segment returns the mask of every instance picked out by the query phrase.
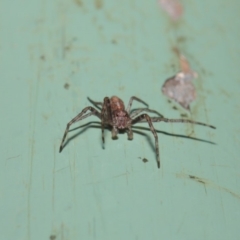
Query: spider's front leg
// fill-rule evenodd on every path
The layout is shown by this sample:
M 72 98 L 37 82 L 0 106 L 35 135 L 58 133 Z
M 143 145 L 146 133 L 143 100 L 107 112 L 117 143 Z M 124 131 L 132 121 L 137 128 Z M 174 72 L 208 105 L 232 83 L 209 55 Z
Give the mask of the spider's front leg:
M 127 131 L 128 139 L 128 140 L 132 140 L 133 138 L 133 132 L 131 128 L 132 127 L 127 127 L 129 128 L 125 131 Z
M 101 125 L 102 133 L 102 137 L 103 149 L 104 147 L 105 140 L 104 137 L 104 128 L 106 124 L 112 125 L 112 113 L 110 101 L 109 97 L 105 97 L 103 103 L 101 114 Z
M 157 114 L 160 118 L 164 118 L 164 116 L 158 112 L 154 110 L 152 110 L 148 108 L 139 108 L 141 109 L 137 109 L 131 112 L 130 117 L 133 118 L 142 112 L 145 112 L 143 111 L 148 112 L 149 112 Z
M 136 122 L 141 122 L 143 119 L 147 121 L 149 125 L 150 129 L 154 136 L 155 140 L 155 145 L 157 160 L 158 164 L 158 168 L 160 168 L 160 162 L 159 149 L 158 140 L 158 136 L 154 127 L 152 123 L 152 121 L 149 115 L 145 114 L 143 114 L 139 116 L 132 120 L 132 125 L 138 123 Z
M 117 139 L 118 130 L 114 125 L 111 132 L 112 134 L 112 139 Z
M 101 102 L 94 101 L 88 97 L 87 97 L 90 102 L 97 108 L 100 110 L 101 109 L 100 106 L 102 107 L 103 105 L 103 103 Z
M 81 113 L 80 113 L 70 121 L 67 125 L 66 129 L 64 133 L 60 147 L 59 152 L 61 152 L 63 148 L 63 144 L 64 142 L 70 127 L 72 124 L 85 118 L 89 116 L 94 115 L 101 119 L 101 115 L 97 110 L 90 106 L 91 107 L 87 107 L 83 109 Z M 89 109 L 91 112 L 87 114 L 85 114 Z
M 129 114 L 130 114 L 130 110 L 132 105 L 133 100 L 143 103 L 147 108 L 148 106 L 149 105 L 142 100 L 134 96 L 132 96 L 129 101 L 129 103 L 126 109 L 126 110 L 128 113 Z

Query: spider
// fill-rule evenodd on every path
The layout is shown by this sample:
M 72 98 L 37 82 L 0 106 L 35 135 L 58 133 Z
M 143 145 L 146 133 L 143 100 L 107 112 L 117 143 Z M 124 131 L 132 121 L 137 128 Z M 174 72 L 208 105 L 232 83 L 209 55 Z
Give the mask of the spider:
M 160 168 L 160 160 L 159 151 L 158 136 L 152 122 L 162 122 L 187 123 L 196 124 L 209 127 L 215 129 L 215 127 L 207 124 L 186 119 L 168 119 L 163 116 L 156 111 L 148 108 L 148 104 L 133 95 L 130 99 L 126 109 L 122 100 L 116 96 L 112 96 L 111 98 L 107 97 L 104 98 L 103 102 L 96 102 L 89 99 L 90 102 L 98 108 L 99 108 L 99 104 L 102 107 L 100 112 L 92 106 L 85 107 L 82 111 L 67 124 L 66 129 L 64 133 L 60 147 L 59 152 L 61 152 L 63 148 L 65 139 L 71 125 L 76 122 L 86 118 L 92 115 L 98 117 L 101 121 L 102 138 L 103 146 L 105 142 L 104 137 L 104 130 L 105 126 L 112 126 L 111 134 L 112 132 L 112 138 L 116 140 L 119 130 L 125 130 L 127 133 L 129 141 L 133 139 L 132 125 L 141 122 L 147 122 L 151 131 L 154 136 L 155 140 L 155 145 L 156 153 L 158 168 Z M 136 109 L 130 112 L 133 100 L 143 103 L 147 108 L 142 108 Z M 151 117 L 147 114 L 141 112 L 149 112 L 156 113 L 160 116 L 156 117 Z

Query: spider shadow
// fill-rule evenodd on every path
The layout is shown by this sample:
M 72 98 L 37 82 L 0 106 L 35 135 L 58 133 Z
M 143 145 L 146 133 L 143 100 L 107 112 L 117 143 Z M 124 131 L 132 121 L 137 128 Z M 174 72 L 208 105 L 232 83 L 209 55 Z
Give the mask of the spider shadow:
M 70 137 L 66 140 L 63 146 L 63 149 L 62 150 L 68 145 L 70 141 L 77 137 L 88 130 L 90 128 L 102 129 L 101 128 L 101 126 L 93 125 L 91 124 L 101 124 L 100 122 L 92 121 L 90 122 L 89 122 L 80 126 L 74 128 L 69 130 L 68 132 L 71 132 L 81 128 L 81 130 L 77 132 L 77 133 Z
M 80 126 L 74 128 L 68 131 L 70 132 L 74 131 L 78 129 L 82 129 L 72 136 L 68 138 L 63 146 L 63 149 L 67 146 L 70 141 L 75 138 L 87 131 L 90 128 L 95 128 L 100 130 L 101 129 L 100 122 L 94 121 L 90 121 L 92 122 L 89 122 Z M 144 136 L 152 150 L 155 152 L 154 136 L 151 137 L 148 133 L 144 133 L 143 130 L 150 132 L 152 131 L 149 128 L 140 126 L 132 126 L 132 131 L 137 134 Z M 179 134 L 174 134 L 163 131 L 157 130 L 155 129 L 157 133 L 159 133 L 163 134 L 167 136 L 184 138 L 186 139 L 193 140 L 210 144 L 216 145 L 216 143 L 206 140 L 198 138 L 188 136 Z M 106 126 L 105 129 L 111 130 L 111 127 Z M 126 132 L 124 131 L 120 131 L 119 134 L 123 134 Z M 97 124 L 95 123 L 100 124 L 98 125 L 91 125 L 93 124 Z
M 157 130 L 155 129 L 156 132 L 164 135 L 174 137 L 178 137 L 187 139 L 197 141 L 206 143 L 214 145 L 217 145 L 214 142 L 202 139 L 188 136 L 187 135 L 177 134 L 170 133 L 163 131 Z M 152 131 L 149 128 L 140 126 L 133 126 L 133 131 L 141 135 L 144 135 L 147 139 L 152 149 L 155 151 L 155 145 L 153 143 L 154 137 L 152 138 L 147 134 L 146 134 L 139 130 L 144 130 L 149 131 L 147 132 Z M 134 130 L 136 129 L 140 129 L 138 130 Z

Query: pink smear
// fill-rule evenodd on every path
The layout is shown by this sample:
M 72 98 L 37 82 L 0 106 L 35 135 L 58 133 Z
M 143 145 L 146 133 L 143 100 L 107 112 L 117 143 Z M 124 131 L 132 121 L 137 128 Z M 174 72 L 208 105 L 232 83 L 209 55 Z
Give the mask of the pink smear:
M 168 13 L 168 14 L 171 18 L 171 19 L 176 21 L 177 20 L 182 16 L 183 12 L 183 8 L 179 0 L 158 0 L 158 2 L 164 11 Z

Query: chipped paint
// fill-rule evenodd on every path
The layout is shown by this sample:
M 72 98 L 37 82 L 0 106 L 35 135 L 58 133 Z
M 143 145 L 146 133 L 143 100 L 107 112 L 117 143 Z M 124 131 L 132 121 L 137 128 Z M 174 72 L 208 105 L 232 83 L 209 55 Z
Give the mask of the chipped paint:
M 194 71 L 191 68 L 189 63 L 187 59 L 184 55 L 180 53 L 178 49 L 173 50 L 176 52 L 179 58 L 180 72 L 179 72 L 174 76 L 166 80 L 162 87 L 162 93 L 170 99 L 171 99 L 180 104 L 184 109 L 189 110 L 190 110 L 190 104 L 196 99 L 197 95 L 195 88 L 192 82 L 193 79 L 197 78 L 198 74 Z

